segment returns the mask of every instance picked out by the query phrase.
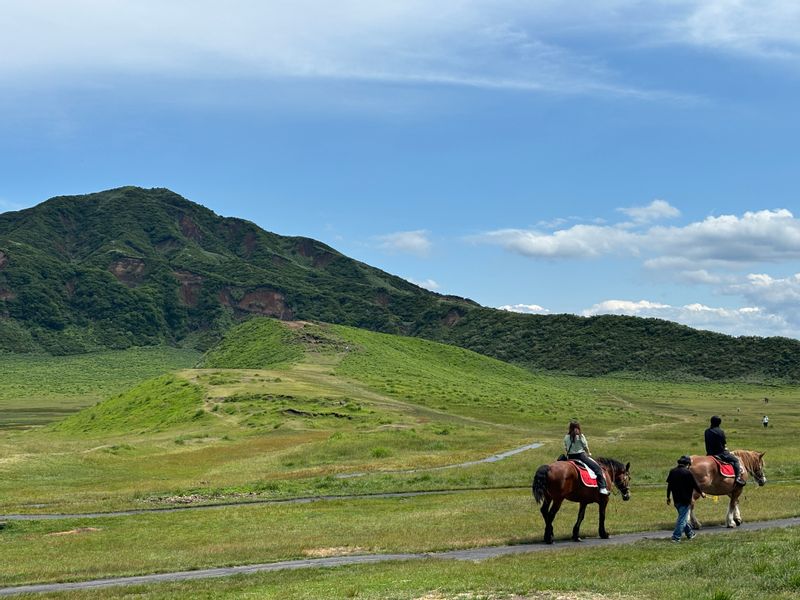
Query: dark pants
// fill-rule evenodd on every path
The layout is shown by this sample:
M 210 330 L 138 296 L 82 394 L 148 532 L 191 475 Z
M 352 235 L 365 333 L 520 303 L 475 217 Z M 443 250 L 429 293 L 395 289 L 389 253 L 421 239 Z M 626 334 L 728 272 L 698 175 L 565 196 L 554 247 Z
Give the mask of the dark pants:
M 569 454 L 568 458 L 582 461 L 596 474 L 599 488 L 607 488 L 607 484 L 600 465 L 585 453 L 579 453 Z
M 731 453 L 726 451 L 715 456 L 719 459 L 732 465 L 734 469 L 736 479 L 740 479 L 741 475 L 741 467 L 739 459 Z

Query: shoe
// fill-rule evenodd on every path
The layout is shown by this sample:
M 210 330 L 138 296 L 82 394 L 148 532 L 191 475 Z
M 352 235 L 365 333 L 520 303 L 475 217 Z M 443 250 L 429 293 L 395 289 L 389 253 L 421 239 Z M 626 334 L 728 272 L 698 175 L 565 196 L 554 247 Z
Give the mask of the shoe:
M 600 488 L 599 493 L 603 495 L 610 495 L 610 493 L 608 489 L 606 488 Z
M 671 542 L 674 543 L 680 543 L 680 539 L 671 538 Z
M 736 484 L 741 486 L 745 486 L 746 485 L 746 481 L 740 478 L 737 478 L 735 481 Z
M 692 535 L 687 536 L 687 540 L 689 541 L 693 540 L 696 536 L 696 534 L 692 534 Z

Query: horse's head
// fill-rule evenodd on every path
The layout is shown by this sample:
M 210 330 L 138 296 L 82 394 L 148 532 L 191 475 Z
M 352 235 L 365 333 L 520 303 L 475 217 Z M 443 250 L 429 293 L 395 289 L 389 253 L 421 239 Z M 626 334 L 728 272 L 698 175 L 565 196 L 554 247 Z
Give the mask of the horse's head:
M 630 483 L 630 462 L 628 462 L 623 469 L 614 472 L 614 483 L 621 493 L 624 501 L 628 501 L 630 498 L 630 493 L 629 489 Z
M 763 463 L 763 457 L 766 452 L 752 452 L 753 458 L 752 465 L 751 469 L 754 477 L 759 486 L 765 485 L 767 479 L 763 471 L 764 464 Z
M 630 463 L 624 465 L 620 462 L 613 459 L 599 457 L 597 461 L 607 468 L 611 475 L 615 486 L 618 488 L 622 495 L 623 500 L 626 501 L 630 499 L 630 492 L 629 488 L 630 482 Z

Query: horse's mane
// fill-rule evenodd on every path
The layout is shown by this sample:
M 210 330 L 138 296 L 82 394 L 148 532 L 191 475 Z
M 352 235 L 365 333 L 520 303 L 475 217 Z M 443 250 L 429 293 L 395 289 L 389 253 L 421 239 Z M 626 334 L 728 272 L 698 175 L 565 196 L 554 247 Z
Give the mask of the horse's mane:
M 744 467 L 749 471 L 755 470 L 758 466 L 760 455 L 760 453 L 756 451 L 744 450 L 735 450 L 731 452 L 740 459 Z
M 624 465 L 619 461 L 612 458 L 602 457 L 597 457 L 595 460 L 613 472 L 618 472 L 622 473 L 626 470 Z

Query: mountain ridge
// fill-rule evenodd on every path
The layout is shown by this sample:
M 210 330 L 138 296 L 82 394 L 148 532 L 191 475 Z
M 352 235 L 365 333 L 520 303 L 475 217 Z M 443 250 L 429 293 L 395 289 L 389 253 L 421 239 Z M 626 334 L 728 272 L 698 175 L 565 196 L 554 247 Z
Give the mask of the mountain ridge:
M 204 349 L 215 343 L 226 329 L 249 315 L 338 323 L 388 333 L 411 335 L 453 344 L 534 369 L 564 371 L 588 375 L 616 372 L 671 374 L 714 379 L 754 377 L 800 379 L 800 341 L 783 338 L 738 338 L 697 330 L 666 321 L 623 316 L 523 315 L 480 306 L 469 299 L 442 295 L 348 257 L 322 242 L 305 237 L 277 235 L 241 218 L 224 217 L 165 188 L 146 189 L 130 186 L 79 196 L 59 196 L 28 209 L 0 214 L 0 351 L 45 351 L 60 354 L 136 345 L 183 344 Z

